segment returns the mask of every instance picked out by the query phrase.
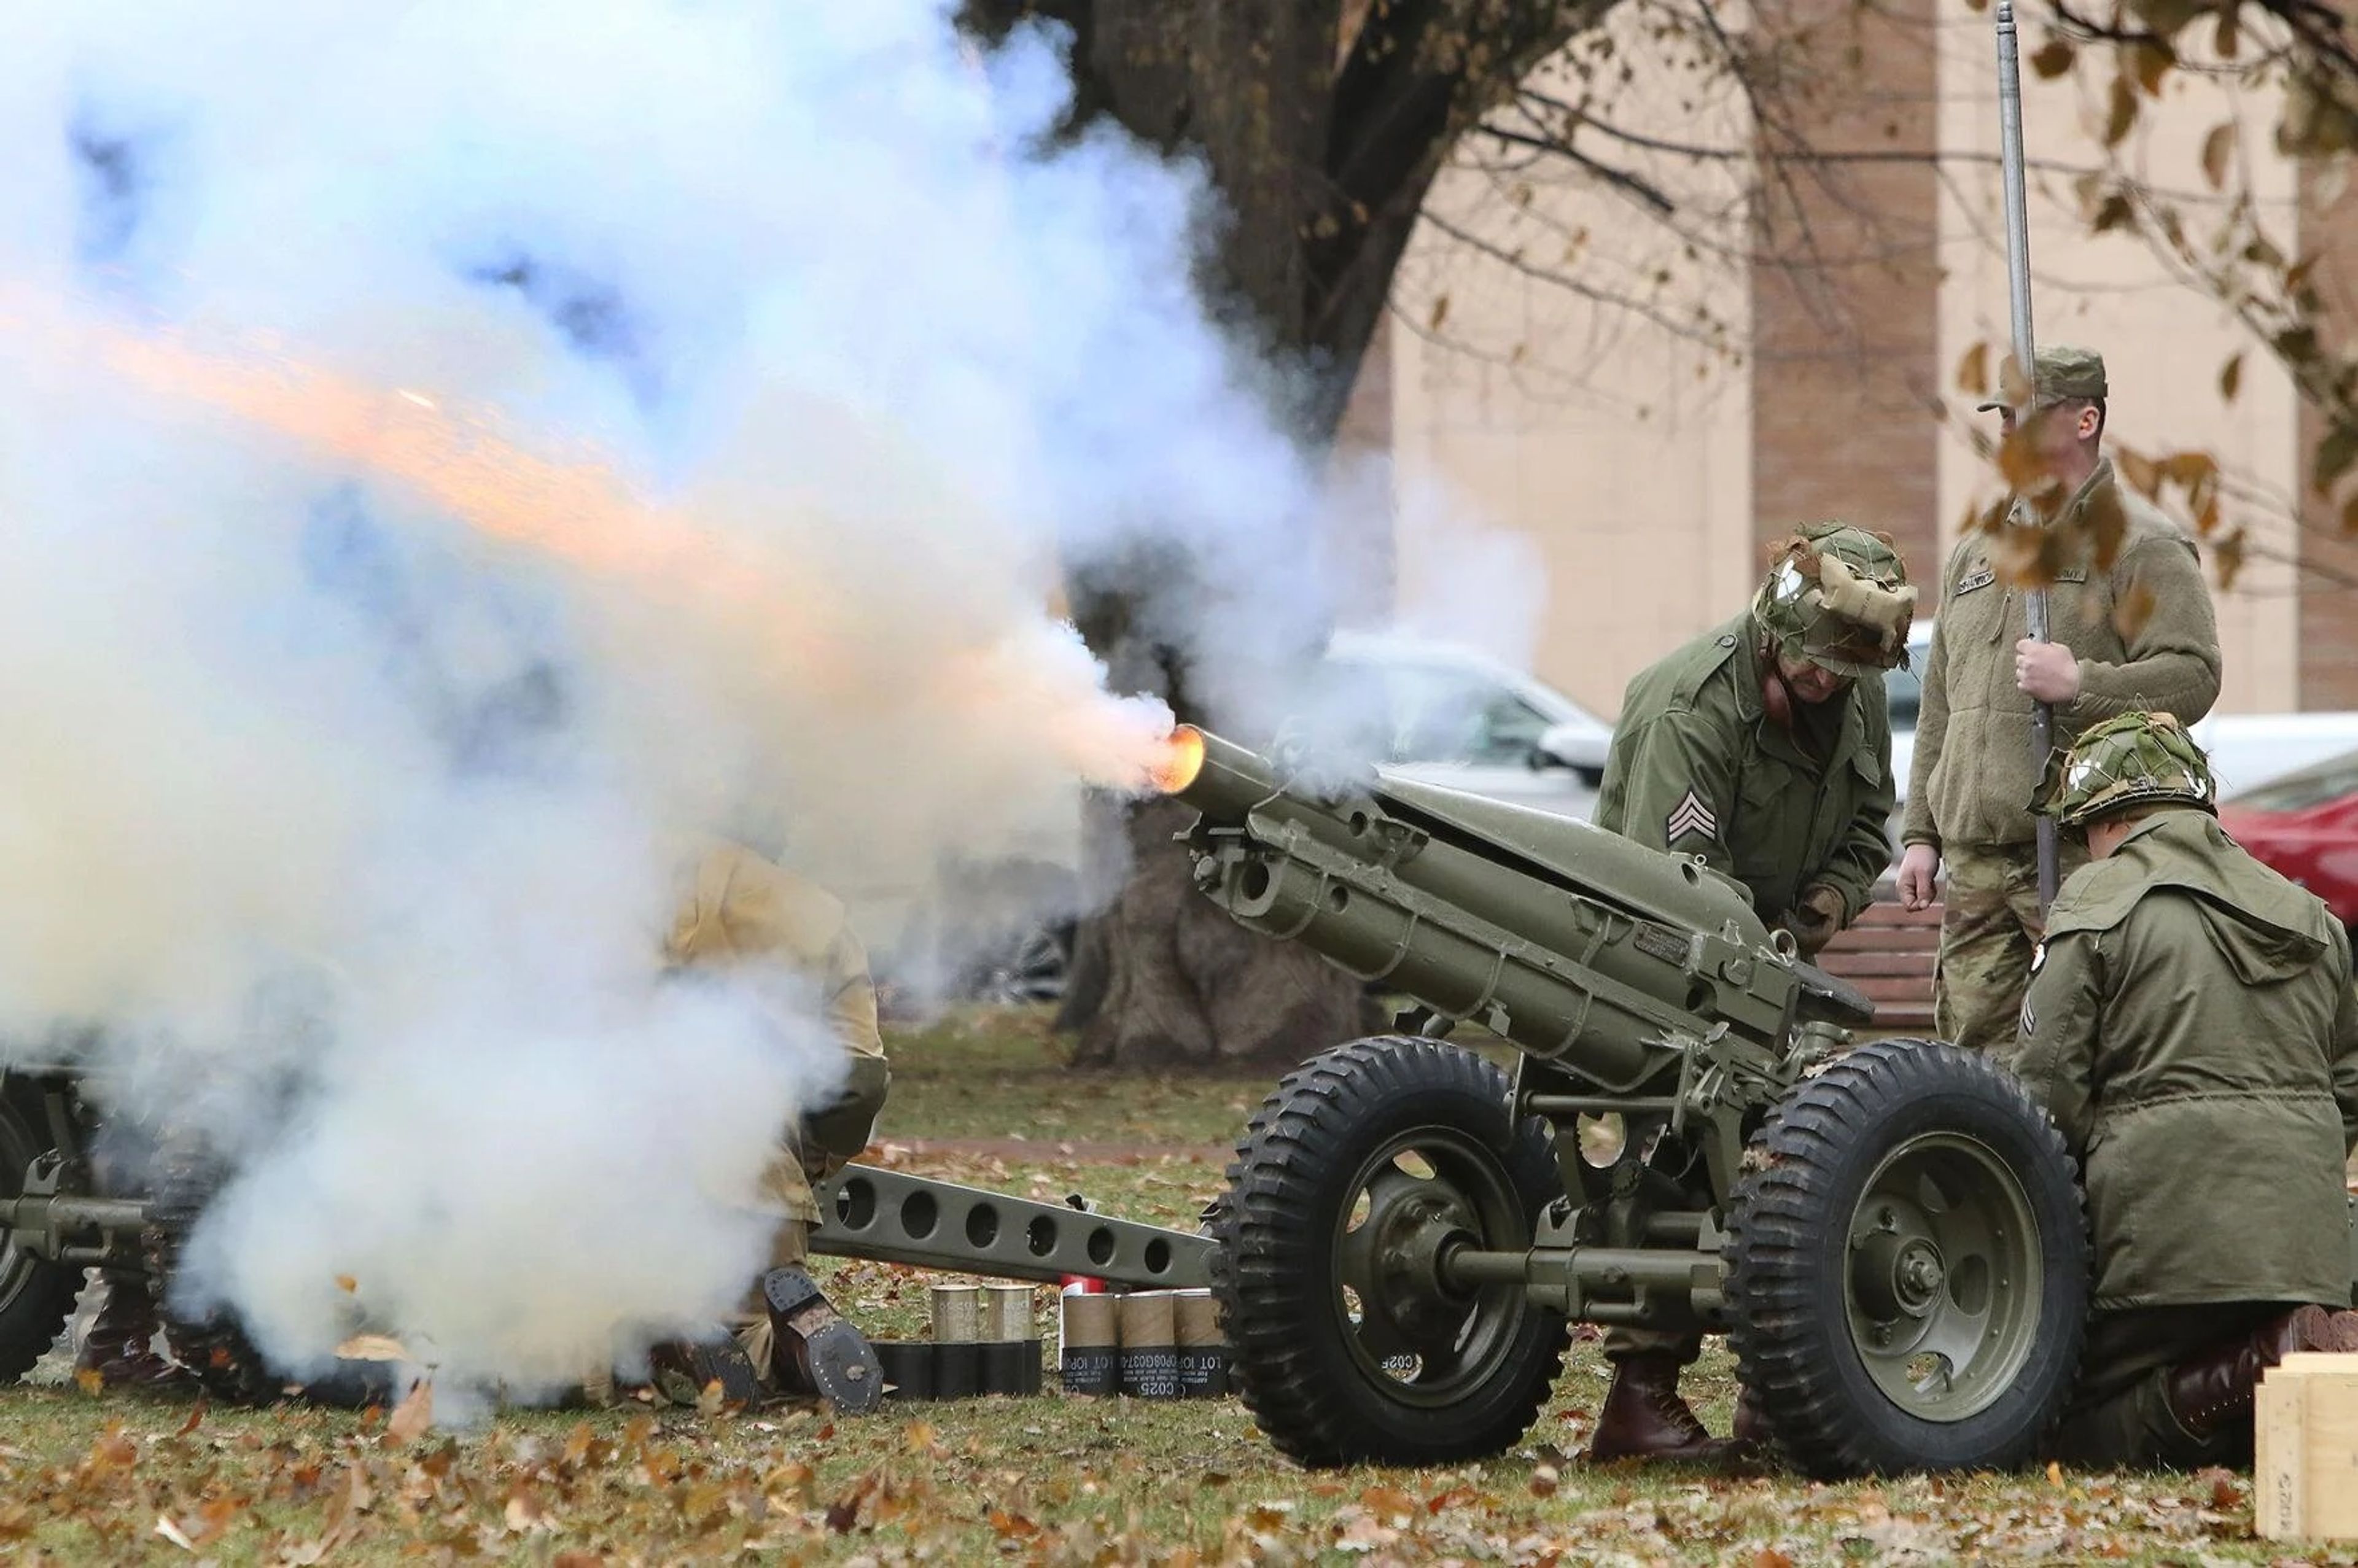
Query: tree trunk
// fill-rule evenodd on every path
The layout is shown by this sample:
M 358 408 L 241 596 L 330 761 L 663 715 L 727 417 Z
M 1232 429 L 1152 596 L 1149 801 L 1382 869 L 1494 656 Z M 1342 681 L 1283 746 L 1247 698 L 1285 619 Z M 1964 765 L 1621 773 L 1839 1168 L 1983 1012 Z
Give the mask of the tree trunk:
M 1170 841 L 1192 821 L 1193 811 L 1174 802 L 1157 800 L 1109 816 L 1131 870 L 1113 904 L 1088 923 L 1105 946 L 1102 1002 L 1082 1027 L 1075 1056 L 1076 1065 L 1157 1069 L 1247 1065 L 1282 1068 L 1325 1046 L 1377 1032 L 1380 1012 L 1359 983 L 1299 946 L 1271 941 L 1245 930 L 1193 887 L 1189 859 Z
M 1521 5 L 1409 0 L 965 0 L 964 22 L 990 38 L 1027 16 L 1047 17 L 1073 29 L 1076 126 L 1109 115 L 1154 147 L 1202 156 L 1225 204 L 1205 292 L 1238 336 L 1285 361 L 1295 402 L 1271 414 L 1314 450 L 1331 443 L 1425 195 L 1455 132 L 1613 0 L 1531 0 Z M 1165 801 L 1091 808 L 1084 874 L 1103 902 L 1079 926 L 1058 1027 L 1079 1033 L 1078 1062 L 1119 1067 L 1290 1063 L 1376 1028 L 1379 1018 L 1362 984 L 1303 949 L 1249 934 L 1193 889 L 1188 856 L 1173 841 L 1190 814 Z M 1175 652 L 1154 635 L 1153 584 L 1188 589 L 1171 562 L 1140 560 L 1127 575 L 1096 561 L 1072 583 L 1076 622 L 1119 690 L 1161 692 L 1182 718 L 1197 718 Z

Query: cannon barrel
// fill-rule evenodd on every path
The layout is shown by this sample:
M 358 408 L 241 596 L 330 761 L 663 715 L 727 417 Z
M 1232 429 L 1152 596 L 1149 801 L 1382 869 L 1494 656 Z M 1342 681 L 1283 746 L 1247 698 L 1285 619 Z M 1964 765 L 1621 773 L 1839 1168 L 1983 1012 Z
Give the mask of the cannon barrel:
M 1849 1025 L 1871 1022 L 1872 1005 L 1854 989 L 1798 961 L 1789 942 L 1769 933 L 1741 888 L 1693 858 L 1654 849 L 1579 821 L 1405 778 L 1379 768 L 1300 773 L 1196 728 L 1175 730 L 1162 784 L 1201 815 L 1190 836 L 1199 887 L 1247 927 L 1307 945 L 1347 971 L 1409 996 L 1441 1017 L 1478 1022 L 1534 1055 L 1554 1060 L 1613 1091 L 1630 1091 L 1673 1070 L 1691 1044 L 1730 1033 L 1773 1052 L 1801 1019 Z

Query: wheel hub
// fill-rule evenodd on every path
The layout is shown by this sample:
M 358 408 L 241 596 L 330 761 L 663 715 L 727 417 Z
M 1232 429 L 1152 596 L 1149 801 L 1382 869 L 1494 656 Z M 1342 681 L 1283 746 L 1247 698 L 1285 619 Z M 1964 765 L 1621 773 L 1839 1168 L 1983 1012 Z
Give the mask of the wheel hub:
M 2035 1329 L 2039 1271 L 2035 1236 L 2019 1184 L 1990 1150 L 1963 1136 L 1927 1133 L 1899 1145 L 1870 1177 L 1852 1220 L 1848 1241 L 1848 1308 L 1853 1341 L 1873 1382 L 1893 1401 L 1922 1420 L 1961 1421 L 1996 1399 L 2028 1354 Z

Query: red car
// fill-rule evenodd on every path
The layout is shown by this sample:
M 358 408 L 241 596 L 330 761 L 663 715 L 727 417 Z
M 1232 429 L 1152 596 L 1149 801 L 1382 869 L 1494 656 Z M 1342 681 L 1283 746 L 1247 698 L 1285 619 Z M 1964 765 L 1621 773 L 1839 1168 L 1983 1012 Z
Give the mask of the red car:
M 2218 816 L 2229 834 L 2255 858 L 2319 895 L 2345 925 L 2358 925 L 2358 751 L 2295 772 L 2221 802 Z

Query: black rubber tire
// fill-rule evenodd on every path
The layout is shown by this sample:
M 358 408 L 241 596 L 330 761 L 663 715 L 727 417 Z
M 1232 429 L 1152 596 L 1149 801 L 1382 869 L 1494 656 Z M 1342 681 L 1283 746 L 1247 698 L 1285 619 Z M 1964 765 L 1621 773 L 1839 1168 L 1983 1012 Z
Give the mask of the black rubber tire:
M 7 1247 L 0 1249 L 0 1386 L 16 1383 L 56 1343 L 73 1315 L 83 1271 Z M 27 1165 L 54 1147 L 39 1086 L 32 1081 L 11 1078 L 0 1089 L 0 1191 L 12 1197 L 20 1195 Z
M 1724 1257 L 1728 1264 L 1729 1337 L 1742 1378 L 1783 1451 L 1801 1470 L 1819 1479 L 1924 1471 L 2012 1469 L 2028 1460 L 2071 1390 L 2080 1361 L 2090 1286 L 2090 1253 L 2083 1203 L 2072 1161 L 2053 1122 L 2011 1074 L 1982 1055 L 1940 1042 L 1889 1040 L 1861 1046 L 1803 1082 L 1775 1108 L 1751 1148 L 1732 1204 Z M 1849 1252 L 1854 1217 L 1885 1157 L 1918 1138 L 1942 1132 L 1969 1139 L 2001 1162 L 2018 1184 L 2034 1226 L 2040 1268 L 2034 1333 L 2022 1362 L 1985 1407 L 1959 1420 L 1931 1421 L 1902 1408 L 1875 1382 L 1851 1325 Z
M 1230 1379 L 1260 1428 L 1279 1450 L 1308 1467 L 1357 1464 L 1440 1465 L 1498 1454 L 1512 1445 L 1535 1418 L 1559 1372 L 1567 1335 L 1563 1314 L 1531 1303 L 1519 1286 L 1487 1286 L 1482 1311 L 1496 1313 L 1495 1352 L 1475 1362 L 1465 1396 L 1438 1408 L 1414 1400 L 1391 1378 L 1366 1370 L 1343 1314 L 1339 1227 L 1362 1166 L 1394 1139 L 1427 1129 L 1478 1147 L 1519 1210 L 1512 1235 L 1483 1235 L 1480 1245 L 1507 1250 L 1528 1247 L 1535 1220 L 1562 1192 L 1545 1127 L 1534 1118 L 1519 1130 L 1509 1125 L 1509 1084 L 1504 1073 L 1474 1054 L 1423 1038 L 1374 1037 L 1331 1050 L 1288 1075 L 1251 1119 L 1212 1220 L 1221 1242 L 1210 1269 L 1231 1353 Z
M 143 1257 L 159 1306 L 166 1340 L 173 1355 L 211 1397 L 227 1405 L 267 1406 L 286 1397 L 287 1382 L 274 1373 L 230 1306 L 217 1306 L 201 1318 L 172 1310 L 168 1302 L 182 1244 L 214 1187 L 213 1176 L 201 1163 L 181 1155 L 159 1159 L 157 1190 L 149 1204 L 149 1222 L 141 1236 Z

